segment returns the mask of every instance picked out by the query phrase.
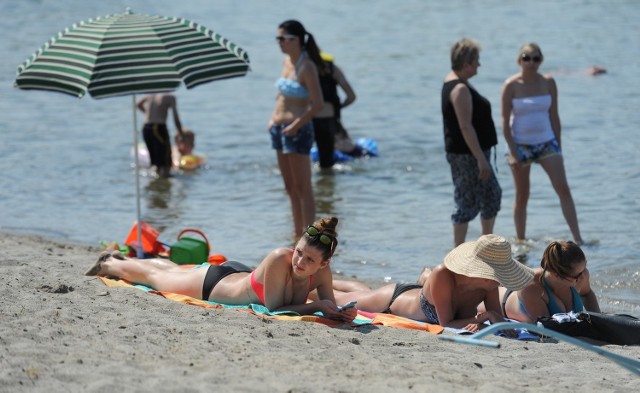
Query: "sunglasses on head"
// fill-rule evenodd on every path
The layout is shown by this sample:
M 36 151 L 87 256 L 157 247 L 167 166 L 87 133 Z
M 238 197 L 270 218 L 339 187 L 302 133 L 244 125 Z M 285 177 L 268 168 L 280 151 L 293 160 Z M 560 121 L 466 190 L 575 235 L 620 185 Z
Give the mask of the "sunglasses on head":
M 277 36 L 275 37 L 276 41 L 280 42 L 284 42 L 286 40 L 290 41 L 296 38 L 296 36 L 295 35 L 285 34 L 286 35 Z
M 337 245 L 337 240 L 336 238 L 325 233 L 316 228 L 316 227 L 312 225 L 308 226 L 305 232 L 308 236 L 315 238 L 316 236 L 323 245 L 331 246 L 331 255 L 335 249 Z
M 523 54 L 521 57 L 522 61 L 525 62 L 533 61 L 535 63 L 539 63 L 542 61 L 542 57 L 540 56 L 530 56 L 526 54 Z

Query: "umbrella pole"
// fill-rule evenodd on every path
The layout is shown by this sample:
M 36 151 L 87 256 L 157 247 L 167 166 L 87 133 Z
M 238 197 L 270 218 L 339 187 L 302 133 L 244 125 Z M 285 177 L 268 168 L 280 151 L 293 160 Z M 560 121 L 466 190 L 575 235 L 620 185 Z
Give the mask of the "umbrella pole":
M 137 218 L 137 237 L 138 241 L 136 250 L 138 258 L 144 258 L 144 253 L 142 243 L 142 226 L 141 215 L 140 192 L 139 167 L 138 139 L 137 126 L 136 95 L 135 97 L 135 93 L 132 97 L 133 103 L 133 129 L 134 145 L 135 167 L 136 198 Z

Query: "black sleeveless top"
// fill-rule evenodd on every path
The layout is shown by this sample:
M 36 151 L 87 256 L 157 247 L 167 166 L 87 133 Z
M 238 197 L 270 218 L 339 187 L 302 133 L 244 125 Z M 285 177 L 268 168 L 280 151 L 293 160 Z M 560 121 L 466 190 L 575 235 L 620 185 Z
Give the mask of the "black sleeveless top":
M 497 144 L 497 138 L 495 126 L 491 114 L 491 105 L 489 101 L 478 93 L 476 90 L 467 83 L 459 79 L 445 82 L 442 89 L 442 108 L 444 129 L 445 151 L 449 153 L 464 154 L 472 154 L 464 139 L 457 119 L 453 105 L 450 99 L 450 93 L 457 84 L 463 83 L 469 88 L 472 99 L 472 124 L 477 134 L 480 146 L 483 151 L 487 150 Z
M 325 72 L 319 72 L 319 80 L 321 87 L 324 102 L 329 102 L 333 105 L 334 109 L 335 118 L 340 119 L 340 115 L 341 103 L 337 90 L 337 83 L 333 76 L 334 70 L 334 64 L 329 61 L 325 61 L 327 67 Z

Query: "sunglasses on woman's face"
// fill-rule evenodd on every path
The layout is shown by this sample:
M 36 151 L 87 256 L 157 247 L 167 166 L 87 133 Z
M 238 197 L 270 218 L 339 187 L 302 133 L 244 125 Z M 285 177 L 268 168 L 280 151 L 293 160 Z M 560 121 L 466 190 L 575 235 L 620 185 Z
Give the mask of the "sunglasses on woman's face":
M 582 276 L 585 272 L 585 270 L 584 268 L 581 272 L 576 275 L 572 276 L 573 275 L 567 275 L 561 277 L 568 281 L 578 281 Z
M 277 36 L 275 37 L 276 41 L 281 42 L 279 43 L 286 41 L 284 40 L 291 41 L 293 40 L 297 37 L 294 35 L 284 34 L 286 35 Z
M 535 63 L 540 63 L 542 60 L 541 56 L 532 56 L 524 54 L 521 56 L 521 60 L 524 62 L 528 62 L 532 61 Z

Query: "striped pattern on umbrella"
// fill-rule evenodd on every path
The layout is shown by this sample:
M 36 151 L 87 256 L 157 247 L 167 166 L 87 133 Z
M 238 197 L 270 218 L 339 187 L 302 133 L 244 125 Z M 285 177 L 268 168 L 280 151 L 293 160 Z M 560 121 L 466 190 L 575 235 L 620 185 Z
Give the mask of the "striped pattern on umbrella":
M 244 50 L 220 35 L 198 24 L 185 19 L 134 14 L 127 10 L 127 12 L 80 22 L 66 29 L 53 37 L 18 68 L 15 86 L 24 89 L 50 90 L 81 97 L 88 91 L 93 98 L 100 98 L 128 94 L 177 90 L 182 80 L 188 89 L 213 80 L 243 76 L 249 71 L 249 56 Z

